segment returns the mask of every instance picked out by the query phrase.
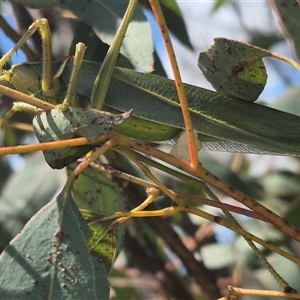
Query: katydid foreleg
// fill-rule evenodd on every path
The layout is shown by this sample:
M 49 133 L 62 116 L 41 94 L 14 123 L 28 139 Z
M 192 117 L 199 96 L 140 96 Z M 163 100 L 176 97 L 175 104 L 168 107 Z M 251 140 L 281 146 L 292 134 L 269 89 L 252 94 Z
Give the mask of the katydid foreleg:
M 15 87 L 17 89 L 23 92 L 24 88 L 22 81 L 14 80 L 13 75 L 16 71 L 13 67 L 11 70 L 4 70 L 5 65 L 11 58 L 16 51 L 21 48 L 34 33 L 39 29 L 42 37 L 43 55 L 42 59 L 43 67 L 41 85 L 41 90 L 45 100 L 52 103 L 53 102 L 55 103 L 56 96 L 58 92 L 59 86 L 53 78 L 52 69 L 52 57 L 51 34 L 47 19 L 39 19 L 30 26 L 27 31 L 15 46 L 5 55 L 4 55 L 0 61 L 0 71 L 3 75 L 0 77 L 0 81 L 4 80 L 11 82 Z

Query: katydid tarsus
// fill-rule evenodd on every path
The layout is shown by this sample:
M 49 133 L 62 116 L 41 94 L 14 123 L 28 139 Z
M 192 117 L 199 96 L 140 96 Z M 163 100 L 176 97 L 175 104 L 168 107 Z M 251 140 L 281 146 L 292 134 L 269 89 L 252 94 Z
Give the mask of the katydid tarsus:
M 12 68 L 11 72 L 5 71 L 2 79 L 11 81 L 17 89 L 24 93 L 40 97 L 55 104 L 61 103 L 64 98 L 64 96 L 73 65 L 73 60 L 69 59 L 63 62 L 59 62 L 49 63 L 50 57 L 48 56 L 43 58 L 43 62 L 47 60 L 48 64 L 35 63 L 37 64 L 21 64 Z M 134 110 L 135 118 L 132 117 L 117 129 L 121 133 L 125 134 L 138 139 L 160 141 L 168 140 L 173 138 L 184 128 L 177 99 L 168 97 L 162 93 L 155 94 L 155 89 L 154 82 L 158 79 L 152 75 L 140 75 L 150 79 L 151 84 L 145 93 L 145 87 L 137 85 L 136 89 L 140 91 L 147 99 L 150 105 L 150 99 L 156 100 L 154 108 L 158 102 L 165 109 L 161 112 L 176 108 L 174 122 L 181 125 L 169 124 L 163 121 L 163 118 L 158 120 L 142 111 L 140 107 L 131 106 Z M 91 62 L 83 62 L 80 70 L 81 72 L 79 76 L 76 96 L 71 106 L 84 106 L 89 107 L 89 98 L 99 65 Z M 244 149 L 244 152 L 252 152 L 273 153 L 279 152 L 280 147 L 275 148 L 269 145 L 261 149 L 256 144 L 248 145 L 242 138 L 240 141 L 235 138 L 233 142 L 229 140 L 228 144 L 233 146 L 232 150 Z M 123 96 L 128 96 L 126 88 L 132 87 L 130 84 L 118 90 L 120 94 L 113 97 L 108 90 L 107 101 L 102 109 L 106 110 L 127 111 L 128 109 L 115 100 Z M 112 85 L 129 82 L 134 82 L 140 80 L 140 77 L 135 77 L 135 72 L 116 68 L 112 81 Z M 218 136 L 218 132 L 206 132 L 198 128 L 203 140 L 207 139 L 212 145 L 217 138 L 216 149 L 218 144 L 225 143 L 225 149 L 227 141 L 222 135 Z M 192 95 L 195 91 L 204 93 L 209 100 L 217 98 L 218 94 L 187 85 L 188 90 Z M 46 88 L 40 86 L 40 81 L 45 82 L 49 82 L 43 78 L 48 76 L 50 72 L 44 72 L 45 66 L 47 69 L 50 64 L 54 76 L 50 73 L 50 78 L 55 78 L 54 82 L 46 84 Z M 25 77 L 32 76 L 37 85 L 25 84 L 19 77 L 23 77 L 23 73 Z M 227 186 L 226 190 L 230 196 L 242 198 L 242 194 L 237 194 L 236 190 Z M 294 146 L 286 152 L 296 155 L 300 153 L 299 147 Z M 5 63 L 13 53 L 10 53 L 4 60 L 0 61 L 0 66 L 2 70 Z M 293 235 L 298 231 L 290 226 L 286 231 Z M 172 81 L 166 80 L 166 86 L 171 89 L 174 85 Z M 277 227 L 284 229 L 284 221 L 277 223 Z M 244 204 L 254 209 L 257 205 L 252 204 L 249 206 L 249 199 Z M 192 119 L 196 119 L 202 113 L 197 111 L 197 114 L 192 115 Z M 222 96 L 226 103 L 231 99 L 228 97 Z M 275 214 L 272 223 L 280 219 Z M 26 36 L 26 39 L 16 48 L 12 52 L 16 51 L 29 36 Z M 279 118 L 286 115 L 284 113 L 278 112 Z M 249 104 L 254 114 L 254 104 Z M 243 100 L 236 99 L 236 106 Z M 191 107 L 191 113 L 198 109 Z M 213 180 L 218 182 L 217 178 L 213 176 Z M 268 108 L 265 108 L 264 112 L 268 112 Z M 297 117 L 294 117 L 295 121 L 299 121 Z M 85 76 L 88 71 L 89 77 Z M 213 183 L 210 176 L 210 183 Z M 170 94 L 175 94 L 172 90 Z M 125 100 L 123 105 L 127 105 Z M 222 119 L 217 121 L 222 123 Z M 219 188 L 223 184 L 218 184 Z M 213 123 L 213 117 L 210 121 Z M 290 117 L 291 122 L 293 117 Z M 141 100 L 141 98 L 134 100 Z

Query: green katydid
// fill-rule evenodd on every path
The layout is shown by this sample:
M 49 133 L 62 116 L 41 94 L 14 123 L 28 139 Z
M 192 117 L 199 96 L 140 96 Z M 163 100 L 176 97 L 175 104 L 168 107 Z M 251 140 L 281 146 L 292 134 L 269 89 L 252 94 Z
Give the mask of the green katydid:
M 287 155 L 300 155 L 299 141 L 300 137 L 296 124 L 300 121 L 298 117 L 260 105 L 252 103 L 194 86 L 185 84 L 188 97 L 194 128 L 198 132 L 204 148 L 215 150 L 240 152 Z M 149 74 L 143 74 L 132 70 L 115 67 L 103 109 L 97 106 L 97 102 L 92 104 L 94 108 L 115 112 L 123 112 L 133 109 L 133 116 L 123 124 L 117 127 L 116 131 L 134 138 L 151 141 L 161 141 L 173 139 L 184 127 L 181 111 L 176 93 L 174 82 L 168 79 Z M 11 69 L 10 74 L 6 70 L 2 79 L 9 80 L 14 84 L 15 88 L 21 91 L 55 103 L 61 103 L 69 80 L 73 64 L 71 58 L 66 62 L 54 62 L 49 64 L 50 57 L 43 58 L 57 75 L 55 79 L 54 97 L 48 93 L 43 92 L 40 86 L 43 76 L 43 63 L 25 63 L 16 65 Z M 77 89 L 78 102 L 71 106 L 90 106 L 89 99 L 100 64 L 88 61 L 83 61 L 80 71 Z M 9 58 L 0 60 L 1 69 Z M 27 84 L 25 79 L 31 84 Z
M 9 71 L 4 70 L 1 79 L 10 81 L 19 90 L 27 94 L 38 95 L 43 99 L 53 103 L 59 104 L 57 108 L 53 109 L 49 112 L 43 112 L 34 118 L 33 123 L 33 127 L 40 142 L 56 141 L 70 139 L 78 137 L 85 137 L 90 141 L 108 132 L 114 127 L 130 117 L 132 110 L 122 114 L 114 115 L 108 112 L 104 112 L 90 108 L 85 110 L 83 109 L 88 107 L 85 104 L 79 105 L 77 101 L 76 88 L 78 81 L 78 73 L 86 48 L 84 44 L 80 43 L 77 46 L 69 85 L 65 91 L 59 81 L 59 76 L 64 66 L 64 62 L 56 72 L 56 76 L 52 77 L 52 63 L 47 58 L 46 54 L 51 52 L 49 45 L 50 30 L 46 19 L 40 19 L 32 24 L 29 28 L 27 32 L 15 47 L 2 58 L 1 62 L 5 64 L 15 50 L 35 32 L 37 28 L 41 28 L 44 49 L 42 78 L 39 81 L 39 76 L 33 68 L 29 78 L 25 74 L 21 72 L 22 77 L 14 76 L 14 73 L 18 73 L 19 66 L 15 66 Z M 60 169 L 72 163 L 87 153 L 95 147 L 91 145 L 74 147 L 68 147 L 58 150 L 48 150 L 44 151 L 44 155 L 47 162 L 52 168 Z M 12 115 L 18 106 L 17 104 L 5 117 L 2 121 L 1 126 Z M 65 94 L 64 102 L 59 100 Z M 21 103 L 18 109 L 25 108 Z M 30 111 L 31 107 L 26 106 L 26 110 Z M 37 80 L 32 82 L 32 77 Z

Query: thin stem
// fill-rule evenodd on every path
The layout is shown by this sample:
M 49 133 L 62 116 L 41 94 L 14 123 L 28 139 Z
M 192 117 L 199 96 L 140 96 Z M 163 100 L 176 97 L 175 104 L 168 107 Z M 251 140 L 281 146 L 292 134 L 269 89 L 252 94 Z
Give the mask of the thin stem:
M 245 289 L 229 286 L 228 285 L 228 289 L 230 293 L 229 297 L 226 299 L 235 299 L 236 297 L 243 296 L 253 296 L 273 298 L 283 298 L 296 299 L 300 299 L 300 294 L 296 293 L 287 293 L 278 291 L 268 290 L 259 290 L 249 289 Z
M 256 201 L 252 198 L 226 183 L 211 173 L 207 170 L 201 165 L 198 166 L 198 169 L 194 169 L 189 163 L 180 159 L 163 152 L 158 149 L 152 148 L 146 145 L 144 145 L 140 142 L 138 143 L 125 137 L 120 136 L 119 145 L 131 148 L 144 153 L 152 156 L 176 167 L 210 184 L 221 191 L 225 194 L 229 196 L 243 204 L 251 209 L 261 215 L 274 225 L 281 231 L 299 242 L 300 242 L 300 230 L 261 204 Z
M 153 194 L 149 194 L 148 198 L 142 203 L 138 206 L 131 210 L 131 212 L 143 211 L 142 210 L 144 209 L 154 201 L 159 195 L 159 193 L 151 193 Z M 129 217 L 123 217 L 119 219 L 117 221 L 118 225 L 119 224 L 126 221 Z
M 161 191 L 175 202 L 177 202 L 176 199 L 175 195 L 160 181 L 156 178 L 148 168 L 132 155 L 128 153 L 127 154 L 126 156 L 131 160 L 144 172 L 146 176 L 150 179 L 159 187 Z
M 269 221 L 251 210 L 245 209 L 221 202 L 217 202 L 212 200 L 197 196 L 178 192 L 171 190 L 174 195 L 178 198 L 185 201 L 195 203 L 199 205 L 206 205 L 222 209 L 229 211 L 255 219 L 267 222 Z M 144 187 L 149 188 L 154 187 L 159 189 L 159 187 L 150 182 L 144 180 L 136 177 L 132 175 L 113 169 L 110 167 L 99 165 L 93 162 L 90 166 L 102 173 L 111 175 Z M 111 150 L 116 151 L 116 149 L 114 148 Z
M 92 164 L 91 162 L 91 167 L 97 170 L 102 173 L 114 176 L 129 182 L 142 186 L 146 188 L 149 188 L 154 186 L 153 183 L 151 183 L 147 181 L 129 174 L 112 168 L 108 166 L 99 165 L 99 164 L 93 162 Z
M 270 57 L 272 57 L 283 61 L 289 64 L 298 70 L 300 70 L 300 64 L 294 60 L 284 55 L 278 53 L 270 52 Z
M 72 173 L 72 176 L 77 177 L 80 173 L 100 156 L 103 154 L 117 143 L 117 139 L 118 138 L 114 137 L 113 138 L 109 140 L 99 148 L 86 159 L 76 167 Z
M 196 208 L 186 205 L 184 206 L 179 206 L 177 207 L 177 211 L 182 211 L 194 214 L 206 219 L 210 221 L 221 225 L 251 240 L 252 240 L 257 243 L 274 252 L 275 252 L 291 261 L 299 265 L 300 265 L 300 259 L 285 251 L 277 247 L 242 229 L 241 227 L 234 224 L 218 216 L 215 216 Z
M 248 238 L 246 236 L 242 236 L 248 244 L 249 246 L 257 256 L 263 265 L 271 274 L 280 286 L 284 289 L 285 289 L 290 286 L 289 285 L 276 271 L 257 247 L 253 242 L 253 241 Z M 222 209 L 223 212 L 228 219 L 234 224 L 242 229 L 243 229 L 241 225 L 239 223 L 232 215 L 229 211 Z M 221 201 L 211 192 L 213 195 L 213 199 L 219 203 L 221 203 Z
M 139 211 L 121 212 L 117 212 L 107 216 L 101 218 L 101 222 L 108 220 L 115 219 L 124 218 L 128 219 L 129 218 L 134 218 L 155 217 L 159 217 L 171 215 L 177 212 L 179 210 L 175 207 L 168 207 L 166 208 L 153 211 Z
M 198 169 L 196 170 L 187 162 L 156 149 L 143 144 L 143 143 L 132 140 L 124 136 L 114 133 L 110 133 L 109 137 L 118 136 L 118 145 L 128 147 L 154 157 L 172 165 L 210 184 L 224 193 L 261 215 L 272 224 L 276 226 L 281 231 L 299 242 L 300 242 L 300 231 L 298 229 L 288 222 L 250 197 L 233 187 L 224 182 L 200 165 Z M 30 152 L 41 150 L 55 149 L 68 146 L 75 146 L 79 145 L 90 144 L 91 142 L 84 138 L 78 138 L 80 139 L 67 140 L 65 141 L 44 143 L 37 145 L 32 145 L 13 147 L 0 148 L 0 155 L 19 153 Z M 103 139 L 109 135 L 106 135 L 95 141 L 101 142 L 103 137 Z
M 4 147 L 0 148 L 0 156 L 4 155 L 13 154 L 26 153 L 40 151 L 70 147 L 79 146 L 83 145 L 96 143 L 103 142 L 107 141 L 107 135 L 105 135 L 100 137 L 94 141 L 90 141 L 84 137 L 67 140 L 59 141 L 47 142 L 38 144 L 9 147 Z
M 167 26 L 161 9 L 159 1 L 155 0 L 148 0 L 151 6 L 155 17 L 160 29 L 165 45 L 169 58 L 174 75 L 175 82 L 178 95 L 182 111 L 186 129 L 191 163 L 191 166 L 196 169 L 199 165 L 198 152 L 191 119 L 185 91 L 184 88 L 176 59 L 175 53 L 173 49 Z
M 207 188 L 205 183 L 186 174 L 180 172 L 172 168 L 170 168 L 155 161 L 128 148 L 123 147 L 121 148 L 115 148 L 114 150 L 124 155 L 130 154 L 135 157 L 139 160 L 144 162 L 145 163 L 170 175 L 182 180 L 191 185 L 200 191 L 206 191 Z
M 219 208 L 222 210 L 230 211 L 231 212 L 246 216 L 250 218 L 251 218 L 269 223 L 265 218 L 257 214 L 257 213 L 247 209 L 245 209 L 228 204 L 211 200 L 197 196 L 175 192 L 174 193 L 177 197 L 186 201 L 192 202 L 203 205 L 207 205 L 213 207 Z
M 55 105 L 52 104 L 41 100 L 37 98 L 20 92 L 12 89 L 3 85 L 0 85 L 0 94 L 1 94 L 15 100 L 21 101 L 46 111 L 50 111 L 50 110 L 55 108 Z

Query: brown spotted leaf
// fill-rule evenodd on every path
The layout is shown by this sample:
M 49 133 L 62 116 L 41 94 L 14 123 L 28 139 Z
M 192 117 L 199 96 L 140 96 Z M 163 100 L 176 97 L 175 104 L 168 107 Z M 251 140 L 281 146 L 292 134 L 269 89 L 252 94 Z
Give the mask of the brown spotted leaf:
M 72 182 L 68 181 L 63 190 L 57 197 L 45 206 L 27 223 L 21 233 L 14 238 L 0 256 L 0 299 L 46 299 L 50 300 L 63 299 L 69 300 L 74 299 L 109 299 L 109 288 L 106 271 L 103 262 L 91 255 L 87 246 L 91 233 L 85 221 L 74 203 L 71 193 Z
M 284 0 L 269 0 L 268 2 L 279 23 L 281 30 L 283 35 L 292 47 L 299 60 L 300 56 L 300 37 L 299 33 L 300 27 L 300 8 L 299 1 L 293 0 L 288 0 L 290 1 Z
M 262 58 L 270 55 L 269 51 L 245 43 L 223 38 L 216 38 L 213 45 L 209 49 L 204 52 L 200 53 L 198 65 L 206 78 L 218 92 L 250 101 L 256 101 L 266 84 L 267 78 L 266 70 Z
M 80 210 L 92 233 L 92 236 L 88 243 L 89 248 L 94 255 L 103 262 L 106 268 L 107 272 L 109 272 L 116 257 L 121 250 L 125 229 L 124 223 L 118 226 L 114 224 L 115 219 L 103 221 L 103 217 L 117 212 L 121 212 L 125 210 L 125 198 L 120 187 L 111 179 L 100 173 L 96 170 L 91 168 L 86 168 L 79 176 L 75 182 L 72 190 L 74 199 L 77 206 Z M 75 166 L 71 165 L 67 168 L 70 172 Z

